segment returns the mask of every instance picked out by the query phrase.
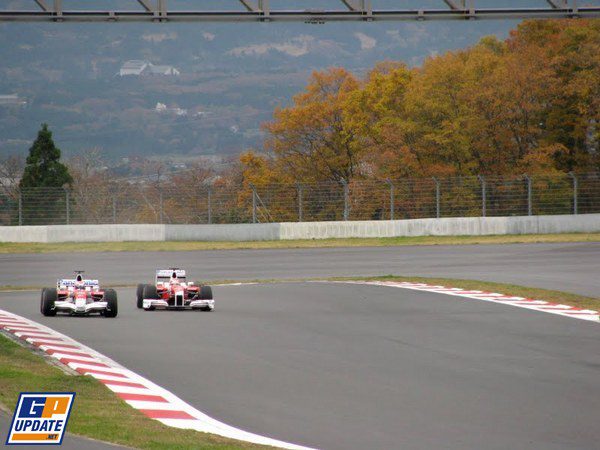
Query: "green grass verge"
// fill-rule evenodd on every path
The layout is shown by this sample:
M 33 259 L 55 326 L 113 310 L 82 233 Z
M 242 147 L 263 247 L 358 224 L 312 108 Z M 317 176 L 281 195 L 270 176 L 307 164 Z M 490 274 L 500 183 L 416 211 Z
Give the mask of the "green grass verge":
M 6 409 L 13 411 L 20 392 L 43 391 L 73 391 L 77 393 L 68 426 L 69 433 L 136 448 L 155 449 L 244 449 L 273 448 L 248 444 L 204 433 L 167 427 L 159 422 L 148 418 L 128 405 L 99 382 L 92 377 L 68 375 L 57 367 L 46 362 L 45 358 L 39 354 L 21 346 L 3 335 L 0 338 L 0 401 Z
M 380 238 L 315 239 L 307 240 L 227 242 L 181 241 L 157 242 L 102 242 L 80 243 L 0 243 L 0 253 L 30 253 L 75 252 L 111 252 L 134 251 L 185 251 L 208 250 L 259 249 L 320 248 L 345 247 L 374 247 L 420 245 L 451 245 L 486 244 L 543 243 L 574 242 L 600 242 L 600 233 L 566 233 L 564 234 L 517 235 L 469 236 L 435 236 Z

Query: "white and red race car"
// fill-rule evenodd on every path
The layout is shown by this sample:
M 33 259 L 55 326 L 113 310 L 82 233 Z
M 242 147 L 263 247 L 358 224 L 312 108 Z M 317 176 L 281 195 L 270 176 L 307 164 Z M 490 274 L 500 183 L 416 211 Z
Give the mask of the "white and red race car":
M 111 289 L 101 290 L 97 279 L 84 279 L 82 275 L 83 271 L 75 271 L 75 279 L 58 279 L 56 288 L 43 288 L 41 294 L 41 313 L 46 316 L 55 316 L 58 312 L 73 315 L 87 315 L 95 313 L 112 318 L 117 316 L 118 310 L 117 295 L 115 290 Z
M 207 311 L 214 311 L 214 301 L 211 287 L 206 285 L 198 285 L 193 282 L 186 281 L 186 271 L 178 268 L 157 269 L 154 284 L 138 284 L 136 293 L 137 301 L 137 307 L 149 311 L 157 309 L 187 309 Z

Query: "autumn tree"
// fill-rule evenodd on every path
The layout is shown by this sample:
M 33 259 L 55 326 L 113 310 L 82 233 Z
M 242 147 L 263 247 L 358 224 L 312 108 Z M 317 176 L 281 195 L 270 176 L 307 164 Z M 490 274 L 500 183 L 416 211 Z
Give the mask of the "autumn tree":
M 334 68 L 321 72 L 313 72 L 305 91 L 295 96 L 292 105 L 286 108 L 277 108 L 274 113 L 274 120 L 264 125 L 264 129 L 269 133 L 266 143 L 266 149 L 274 154 L 277 160 L 278 169 L 287 173 L 292 177 L 300 181 L 330 181 L 340 184 L 348 181 L 360 171 L 360 158 L 365 149 L 349 124 L 344 109 L 347 98 L 358 86 L 358 80 L 344 68 Z
M 397 184 L 406 199 L 424 198 L 429 205 L 408 204 L 399 206 L 405 210 L 419 211 L 431 207 L 434 182 L 431 177 L 460 177 L 444 194 L 460 200 L 477 198 L 481 192 L 476 176 L 520 178 L 512 184 L 519 190 L 523 172 L 534 175 L 565 173 L 569 171 L 591 172 L 600 170 L 600 21 L 596 20 L 523 21 L 505 41 L 489 35 L 472 47 L 427 58 L 421 67 L 411 68 L 400 62 L 388 61 L 379 64 L 361 80 L 340 67 L 313 73 L 305 90 L 296 96 L 289 107 L 276 109 L 273 121 L 263 126 L 268 133 L 264 154 L 250 153 L 241 157 L 243 180 L 258 187 L 276 183 L 311 182 L 331 182 L 339 186 L 370 183 L 368 188 L 353 190 L 353 199 L 362 208 L 361 217 L 381 217 L 382 205 L 390 202 L 382 195 L 381 182 L 386 179 L 428 178 L 429 182 Z M 490 199 L 503 193 L 490 182 L 488 193 Z M 367 209 L 367 203 L 380 205 L 373 212 Z M 569 189 L 567 180 L 554 190 Z

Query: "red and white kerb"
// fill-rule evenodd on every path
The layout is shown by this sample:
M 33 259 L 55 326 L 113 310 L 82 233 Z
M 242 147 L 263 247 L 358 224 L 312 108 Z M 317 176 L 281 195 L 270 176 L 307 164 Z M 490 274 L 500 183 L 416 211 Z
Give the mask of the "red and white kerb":
M 91 376 L 97 379 L 131 406 L 139 410 L 149 417 L 158 420 L 168 426 L 205 432 L 243 441 L 289 449 L 310 450 L 306 447 L 284 442 L 244 431 L 218 421 L 210 417 L 186 403 L 178 397 L 147 379 L 127 369 L 111 359 L 80 343 L 58 332 L 33 321 L 0 309 L 0 329 L 4 329 L 20 339 L 34 345 L 56 360 L 81 374 Z
M 436 285 L 430 285 L 423 283 L 400 282 L 386 281 L 341 281 L 340 283 L 360 284 L 384 286 L 436 293 L 449 295 L 491 302 L 559 315 L 577 319 L 597 322 L 600 321 L 599 312 L 594 310 L 576 308 L 568 305 L 551 303 L 543 300 L 512 296 L 508 296 L 503 294 L 476 290 L 466 290 L 462 289 Z

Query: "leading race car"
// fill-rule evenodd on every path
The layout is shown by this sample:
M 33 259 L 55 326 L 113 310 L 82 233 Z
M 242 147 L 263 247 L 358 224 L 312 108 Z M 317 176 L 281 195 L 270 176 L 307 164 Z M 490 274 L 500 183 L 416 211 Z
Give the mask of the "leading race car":
M 43 288 L 41 294 L 41 313 L 46 316 L 55 316 L 58 312 L 65 313 L 72 315 L 87 315 L 95 313 L 112 318 L 117 316 L 118 311 L 117 296 L 116 292 L 112 289 L 101 290 L 97 279 L 83 279 L 83 271 L 75 271 L 75 279 L 58 279 L 56 288 Z
M 137 301 L 137 307 L 149 311 L 157 309 L 186 309 L 208 311 L 214 311 L 214 302 L 211 287 L 206 285 L 198 285 L 192 282 L 187 282 L 185 270 L 177 268 L 170 268 L 156 270 L 155 280 L 155 284 L 138 284 L 136 293 Z

